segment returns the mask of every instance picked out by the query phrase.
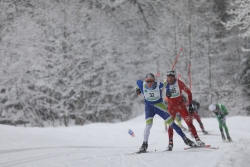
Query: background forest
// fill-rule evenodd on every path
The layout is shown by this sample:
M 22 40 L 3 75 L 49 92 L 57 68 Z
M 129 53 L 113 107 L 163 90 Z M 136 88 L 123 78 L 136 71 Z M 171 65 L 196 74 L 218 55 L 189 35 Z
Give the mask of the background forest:
M 115 122 L 124 121 L 144 113 L 143 97 L 135 95 L 136 80 L 144 78 L 147 73 L 160 73 L 159 81 L 164 81 L 166 71 L 170 69 L 177 55 L 180 54 L 175 70 L 181 75 L 181 79 L 188 85 L 188 67 L 191 66 L 193 96 L 201 105 L 200 115 L 204 117 L 214 116 L 207 109 L 210 103 L 222 103 L 226 105 L 231 115 L 250 115 L 249 97 L 250 71 L 250 64 L 249 53 L 245 48 L 250 48 L 249 36 L 239 36 L 244 30 L 235 25 L 228 27 L 224 24 L 236 17 L 227 11 L 234 10 L 240 6 L 232 0 L 101 0 L 0 0 L 0 107 L 0 123 L 5 124 L 31 126 L 52 126 L 76 124 L 81 125 L 93 122 Z M 248 0 L 246 2 L 245 7 L 250 5 Z

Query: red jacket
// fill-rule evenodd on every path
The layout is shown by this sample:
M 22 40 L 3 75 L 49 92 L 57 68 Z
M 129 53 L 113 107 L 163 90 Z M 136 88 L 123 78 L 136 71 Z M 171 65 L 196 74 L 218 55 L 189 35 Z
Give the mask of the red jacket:
M 189 104 L 192 102 L 192 94 L 190 90 L 181 80 L 177 79 L 176 78 L 176 82 L 173 84 L 172 85 L 168 84 L 167 87 L 168 85 L 172 94 L 173 95 L 169 98 L 168 99 L 168 104 L 169 108 L 170 106 L 174 106 L 182 104 L 184 104 L 184 101 L 182 95 L 182 91 L 186 92 L 188 96 Z

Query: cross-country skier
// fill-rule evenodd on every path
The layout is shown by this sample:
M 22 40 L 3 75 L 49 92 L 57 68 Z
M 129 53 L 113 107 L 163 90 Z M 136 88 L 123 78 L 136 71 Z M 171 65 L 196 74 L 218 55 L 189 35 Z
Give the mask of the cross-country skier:
M 191 103 L 192 99 L 192 94 L 190 90 L 181 80 L 175 78 L 176 74 L 174 70 L 171 70 L 167 71 L 167 80 L 166 91 L 166 95 L 168 98 L 168 110 L 174 120 L 178 111 L 188 126 L 196 141 L 197 145 L 202 146 L 206 145 L 204 144 L 206 143 L 202 142 L 198 136 L 196 129 L 193 124 L 192 122 L 192 118 L 189 114 L 190 111 L 191 112 L 194 110 Z M 173 146 L 173 129 L 170 127 L 168 130 L 169 140 L 168 150 L 172 150 Z M 187 109 L 183 99 L 182 92 L 182 91 L 186 92 L 188 94 L 189 104 L 189 111 Z
M 201 129 L 204 135 L 205 133 L 205 135 L 208 134 L 207 130 L 206 132 L 204 126 L 201 120 L 200 116 L 198 112 L 199 112 L 200 105 L 197 101 L 193 100 L 192 99 L 192 103 L 194 110 L 194 111 L 190 113 L 193 117 L 194 118 L 196 119 L 199 124 Z
M 195 118 L 199 124 L 202 131 L 205 135 L 209 133 L 206 131 L 205 130 L 199 114 L 198 112 L 200 107 L 200 103 L 196 102 L 198 101 L 192 100 L 192 103 L 191 101 L 194 110 L 189 112 L 189 114 L 193 117 L 191 118 Z M 188 102 L 188 98 L 187 100 L 186 96 L 183 95 L 184 103 L 187 105 L 185 106 L 189 105 Z
M 172 118 L 168 112 L 163 102 L 162 93 L 162 89 L 164 89 L 165 85 L 161 82 L 156 82 L 155 80 L 155 76 L 151 73 L 150 73 L 146 75 L 145 81 L 139 80 L 137 82 L 136 94 L 141 94 L 141 92 L 144 96 L 145 102 L 145 114 L 146 126 L 144 130 L 144 138 L 143 143 L 140 149 L 138 150 L 141 152 L 146 152 L 146 151 L 148 147 L 148 140 L 150 132 L 150 130 L 153 124 L 153 119 L 155 115 L 156 114 L 157 114 L 164 119 L 167 124 L 171 127 L 181 136 L 184 141 L 185 144 L 189 146 L 194 146 L 195 144 L 194 142 L 187 138 L 185 134 L 182 131 L 180 127 L 175 124 Z
M 221 133 L 222 139 L 224 142 L 226 139 L 223 131 L 223 127 L 224 127 L 227 137 L 227 139 L 230 143 L 232 140 L 229 134 L 228 128 L 226 124 L 226 115 L 228 115 L 228 111 L 224 105 L 222 104 L 212 104 L 210 105 L 209 106 L 209 110 L 214 112 L 219 123 L 219 128 Z

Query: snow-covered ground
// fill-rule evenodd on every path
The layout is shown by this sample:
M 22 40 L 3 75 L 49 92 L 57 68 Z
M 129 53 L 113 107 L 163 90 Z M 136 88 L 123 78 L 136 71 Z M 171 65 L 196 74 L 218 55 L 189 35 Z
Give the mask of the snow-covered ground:
M 156 167 L 160 166 L 175 167 L 185 167 L 189 166 L 194 167 L 248 167 L 250 163 L 250 117 L 236 116 L 227 118 L 227 123 L 232 139 L 235 141 L 231 143 L 223 143 L 219 134 L 218 121 L 214 118 L 206 118 L 202 119 L 204 126 L 208 132 L 215 135 L 203 135 L 196 121 L 194 123 L 202 141 L 213 146 L 219 146 L 218 150 L 209 149 L 201 148 L 203 149 L 184 150 L 185 145 L 180 137 L 175 132 L 174 139 L 174 150 L 171 152 L 161 152 L 168 144 L 168 135 L 164 128 L 164 123 L 160 117 L 156 116 L 149 140 L 149 146 L 148 150 L 156 150 L 158 151 L 144 154 L 128 155 L 127 154 L 138 150 L 142 143 L 145 123 L 143 115 L 126 122 L 118 123 L 97 123 L 84 126 L 33 128 L 17 127 L 0 125 L 0 167 L 11 167 L 15 166 L 26 167 L 106 167 L 142 167 L 149 166 Z M 131 137 L 128 133 L 129 128 L 134 131 L 136 137 Z M 185 132 L 190 139 L 190 133 Z

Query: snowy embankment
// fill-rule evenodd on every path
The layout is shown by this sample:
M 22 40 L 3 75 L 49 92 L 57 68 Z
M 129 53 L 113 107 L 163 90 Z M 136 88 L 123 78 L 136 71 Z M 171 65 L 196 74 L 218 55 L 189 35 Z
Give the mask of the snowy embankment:
M 236 116 L 227 118 L 227 123 L 232 139 L 235 141 L 231 143 L 225 143 L 221 141 L 217 120 L 214 118 L 206 118 L 202 119 L 204 125 L 206 130 L 213 135 L 203 135 L 196 121 L 193 120 L 202 141 L 213 146 L 218 146 L 219 150 L 205 149 L 182 150 L 186 146 L 178 135 L 174 133 L 174 150 L 171 152 L 160 152 L 166 148 L 168 141 L 168 135 L 164 128 L 164 122 L 156 115 L 149 140 L 149 151 L 158 150 L 155 152 L 137 155 L 125 155 L 128 153 L 133 152 L 138 150 L 142 143 L 144 126 L 145 126 L 144 116 L 140 116 L 126 122 L 118 123 L 97 123 L 84 126 L 34 128 L 29 128 L 0 125 L 0 167 L 6 167 L 19 166 L 26 167 L 30 166 L 45 167 L 67 166 L 74 167 L 86 166 L 87 167 L 126 166 L 130 167 L 149 166 L 187 167 L 186 166 L 198 167 L 202 166 L 213 167 L 231 167 L 236 166 L 247 167 L 250 163 L 250 135 L 249 131 L 250 123 L 250 117 Z M 135 137 L 131 137 L 128 133 L 128 129 L 132 129 L 135 133 Z M 188 138 L 192 139 L 189 132 L 185 132 Z

